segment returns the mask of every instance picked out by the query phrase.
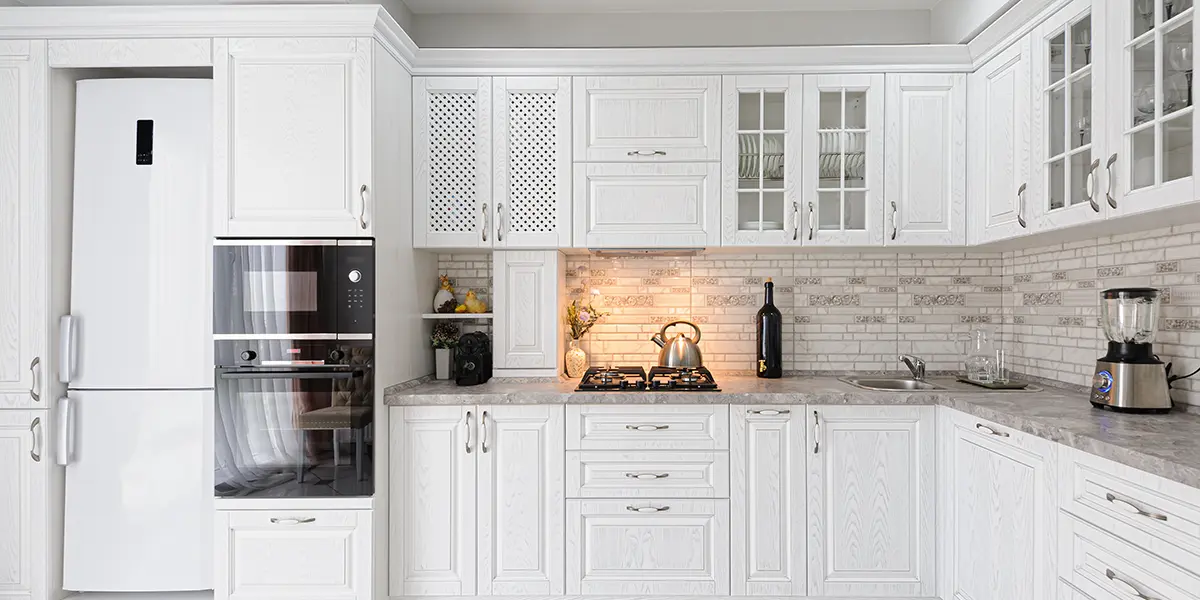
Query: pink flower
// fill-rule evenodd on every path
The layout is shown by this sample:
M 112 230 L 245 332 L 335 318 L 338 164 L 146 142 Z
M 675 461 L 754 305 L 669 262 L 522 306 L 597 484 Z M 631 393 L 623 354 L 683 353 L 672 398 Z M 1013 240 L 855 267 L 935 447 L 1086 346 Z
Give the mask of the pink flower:
M 590 313 L 586 310 L 581 310 L 578 314 L 581 323 L 587 323 L 591 318 Z

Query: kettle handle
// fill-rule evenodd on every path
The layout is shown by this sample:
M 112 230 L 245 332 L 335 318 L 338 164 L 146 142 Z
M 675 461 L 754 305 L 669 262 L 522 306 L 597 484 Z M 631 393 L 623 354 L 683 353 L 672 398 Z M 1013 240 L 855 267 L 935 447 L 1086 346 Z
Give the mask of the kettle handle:
M 665 324 L 660 331 L 659 334 L 665 337 L 667 329 L 675 325 L 682 324 L 690 326 L 695 332 L 695 337 L 692 341 L 695 343 L 699 342 L 701 338 L 701 330 L 697 325 L 689 321 L 684 320 L 680 320 Z

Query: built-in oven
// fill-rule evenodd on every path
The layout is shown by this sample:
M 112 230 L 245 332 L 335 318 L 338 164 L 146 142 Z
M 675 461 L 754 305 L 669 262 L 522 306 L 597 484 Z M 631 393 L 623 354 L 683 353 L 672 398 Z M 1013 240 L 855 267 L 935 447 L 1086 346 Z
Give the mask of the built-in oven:
M 217 340 L 260 338 L 264 337 L 293 338 L 307 336 L 363 338 L 374 333 L 375 259 L 373 239 L 219 239 L 214 241 L 214 335 Z
M 374 491 L 374 454 L 373 343 L 369 340 L 318 340 L 302 339 L 217 340 L 215 344 L 216 367 L 215 462 L 214 494 L 218 497 L 296 497 L 371 496 Z

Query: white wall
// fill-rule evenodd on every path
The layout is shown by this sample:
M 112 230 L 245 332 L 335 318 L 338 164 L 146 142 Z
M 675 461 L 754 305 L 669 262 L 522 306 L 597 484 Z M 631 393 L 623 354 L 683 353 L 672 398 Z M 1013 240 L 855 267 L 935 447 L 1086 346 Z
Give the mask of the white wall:
M 1019 0 L 942 0 L 930 11 L 931 31 L 931 42 L 936 43 L 954 44 L 967 42 L 1002 13 L 1016 4 Z

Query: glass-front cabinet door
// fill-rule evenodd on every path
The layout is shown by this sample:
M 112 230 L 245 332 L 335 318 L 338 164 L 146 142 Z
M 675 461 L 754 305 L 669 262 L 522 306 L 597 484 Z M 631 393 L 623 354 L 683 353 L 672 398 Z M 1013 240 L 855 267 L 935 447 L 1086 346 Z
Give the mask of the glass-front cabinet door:
M 1039 130 L 1034 132 L 1034 177 L 1041 190 L 1039 206 L 1034 207 L 1033 216 L 1038 230 L 1052 229 L 1103 218 L 1105 204 L 1101 166 L 1106 151 L 1104 85 L 1106 75 L 1104 57 L 1092 49 L 1104 47 L 1104 10 L 1092 11 L 1092 0 L 1076 0 L 1041 25 L 1034 36 L 1036 47 L 1032 74 L 1036 92 L 1033 123 Z
M 1194 201 L 1193 173 L 1196 169 L 1194 129 L 1193 86 L 1194 45 L 1196 22 L 1193 0 L 1114 0 L 1103 4 L 1109 7 L 1115 38 L 1111 44 L 1114 54 L 1112 77 L 1115 82 L 1111 104 L 1118 112 L 1109 119 L 1118 128 L 1111 133 L 1116 144 L 1103 163 L 1109 170 L 1110 181 L 1105 190 L 1105 201 L 1116 214 L 1145 211 Z
M 804 84 L 804 120 L 806 128 L 803 140 L 803 205 L 801 209 L 801 237 L 804 244 L 823 245 L 881 245 L 883 241 L 883 187 L 884 75 L 807 75 Z
M 799 244 L 799 180 L 802 76 L 724 76 L 723 87 L 722 242 L 726 245 L 772 245 Z

